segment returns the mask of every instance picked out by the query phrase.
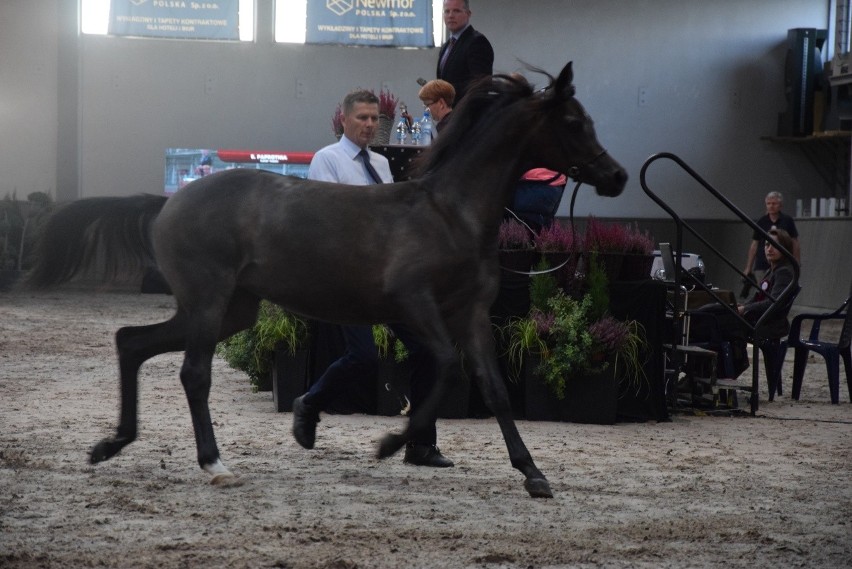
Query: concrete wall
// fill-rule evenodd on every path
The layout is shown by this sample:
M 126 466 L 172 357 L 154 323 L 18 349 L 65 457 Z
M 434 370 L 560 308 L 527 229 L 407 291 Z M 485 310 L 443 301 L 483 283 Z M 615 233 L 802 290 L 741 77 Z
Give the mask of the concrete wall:
M 329 126 L 331 113 L 346 91 L 358 86 L 377 89 L 386 84 L 409 105 L 416 107 L 417 77 L 432 78 L 438 49 L 406 50 L 275 44 L 272 39 L 273 0 L 257 0 L 257 41 L 247 44 L 79 36 L 75 0 L 4 0 L 0 7 L 0 196 L 49 190 L 59 199 L 162 191 L 165 147 L 251 148 L 268 150 L 313 151 L 333 141 Z M 472 0 L 474 25 L 489 36 L 496 50 L 496 72 L 522 70 L 524 61 L 556 74 L 568 60 L 573 60 L 578 96 L 595 120 L 601 141 L 631 174 L 626 192 L 616 200 L 602 199 L 583 189 L 574 214 L 656 222 L 665 214 L 641 190 L 638 173 L 647 156 L 664 150 L 676 153 L 751 216 L 761 215 L 763 197 L 768 190 L 782 190 L 789 205 L 799 198 L 833 195 L 832 191 L 800 153 L 760 139 L 776 133 L 777 114 L 784 109 L 783 79 L 786 32 L 791 27 L 830 27 L 830 0 L 537 0 L 533 5 L 513 0 Z M 648 185 L 685 217 L 722 222 L 733 217 L 669 164 L 657 163 L 648 172 Z M 730 245 L 730 256 L 745 255 L 747 232 Z M 719 230 L 726 240 L 738 231 Z M 809 238 L 802 235 L 807 259 Z M 567 214 L 567 199 L 559 213 Z

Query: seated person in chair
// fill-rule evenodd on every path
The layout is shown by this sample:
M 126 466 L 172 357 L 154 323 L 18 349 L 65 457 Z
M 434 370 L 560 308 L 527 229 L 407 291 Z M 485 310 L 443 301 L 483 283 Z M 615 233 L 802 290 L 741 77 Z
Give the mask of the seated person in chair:
M 717 303 L 712 303 L 703 306 L 692 313 L 690 324 L 690 342 L 730 342 L 734 368 L 734 377 L 739 376 L 749 365 L 746 347 L 751 331 L 726 308 Z M 767 240 L 764 245 L 765 254 L 770 264 L 770 269 L 759 284 L 759 288 L 751 298 L 743 304 L 737 304 L 737 311 L 744 320 L 753 326 L 758 320 L 773 304 L 772 298 L 777 298 L 795 278 L 795 272 L 790 261 Z M 759 335 L 766 338 L 779 338 L 785 336 L 789 330 L 788 309 L 780 311 L 760 326 Z M 788 251 L 793 252 L 793 240 L 787 232 L 781 229 L 774 229 L 768 232 L 778 243 Z
M 562 196 L 567 180 L 565 175 L 543 168 L 536 168 L 527 171 L 522 177 L 517 186 L 511 202 L 510 209 L 535 232 L 552 224 Z

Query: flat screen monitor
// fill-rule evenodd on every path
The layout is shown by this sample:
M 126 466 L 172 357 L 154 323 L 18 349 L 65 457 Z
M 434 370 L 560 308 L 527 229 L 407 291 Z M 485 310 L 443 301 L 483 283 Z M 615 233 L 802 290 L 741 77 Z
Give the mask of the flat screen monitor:
M 260 169 L 286 175 L 290 175 L 306 178 L 310 162 L 313 157 L 314 152 L 299 152 L 195 148 L 167 148 L 165 152 L 165 173 L 164 193 L 170 195 L 194 180 L 214 172 L 235 168 L 245 168 Z

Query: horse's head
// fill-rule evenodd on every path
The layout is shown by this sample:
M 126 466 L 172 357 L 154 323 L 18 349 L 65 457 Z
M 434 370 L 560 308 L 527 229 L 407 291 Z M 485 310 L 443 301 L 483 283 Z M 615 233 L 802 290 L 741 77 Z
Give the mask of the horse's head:
M 534 95 L 536 112 L 535 144 L 531 145 L 527 159 L 529 167 L 544 167 L 566 174 L 574 180 L 594 186 L 598 194 L 606 196 L 618 196 L 623 190 L 628 176 L 623 167 L 608 154 L 598 141 L 592 120 L 575 96 L 575 88 L 572 83 L 573 76 L 572 63 L 569 62 L 550 86 Z

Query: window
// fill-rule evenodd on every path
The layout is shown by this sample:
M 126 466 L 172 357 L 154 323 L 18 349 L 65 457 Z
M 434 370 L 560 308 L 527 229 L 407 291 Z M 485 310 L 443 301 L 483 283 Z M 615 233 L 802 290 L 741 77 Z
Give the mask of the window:
M 107 35 L 109 28 L 111 0 L 81 0 L 81 32 L 85 34 L 100 35 Z M 254 0 L 239 0 L 239 41 L 254 41 Z
M 275 41 L 283 43 L 305 43 L 306 39 L 307 0 L 275 0 Z M 440 0 L 433 0 L 432 5 L 433 37 L 435 46 L 439 46 L 443 43 L 444 35 L 444 29 L 442 12 L 444 3 Z

